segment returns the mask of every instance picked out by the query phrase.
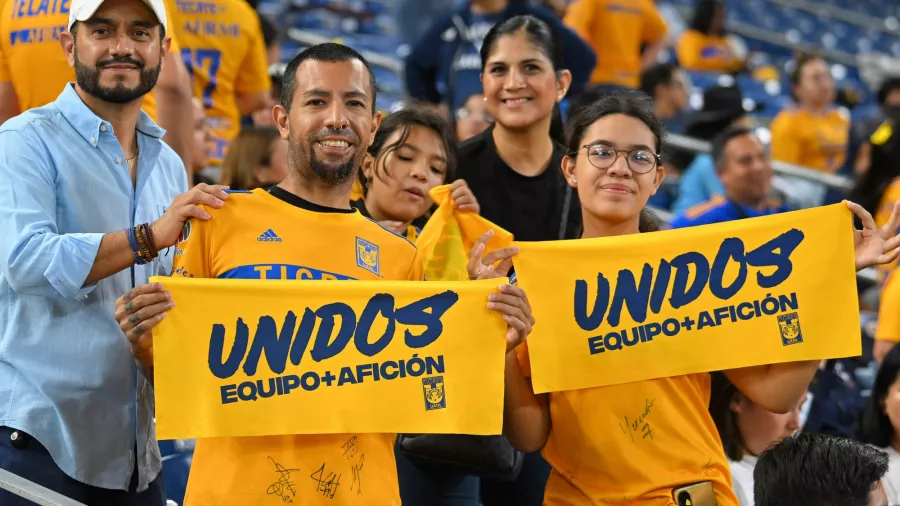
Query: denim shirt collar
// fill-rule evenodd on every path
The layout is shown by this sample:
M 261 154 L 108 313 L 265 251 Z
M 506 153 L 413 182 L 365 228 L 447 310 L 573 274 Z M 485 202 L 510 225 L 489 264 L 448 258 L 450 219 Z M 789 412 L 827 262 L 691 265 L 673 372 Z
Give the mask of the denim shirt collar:
M 74 83 L 69 82 L 55 102 L 61 113 L 77 132 L 81 136 L 94 147 L 96 147 L 102 131 L 112 132 L 112 125 L 95 114 L 83 101 L 74 88 Z M 155 124 L 151 118 L 141 109 L 136 127 L 139 132 L 157 139 L 161 139 L 165 133 L 164 129 Z

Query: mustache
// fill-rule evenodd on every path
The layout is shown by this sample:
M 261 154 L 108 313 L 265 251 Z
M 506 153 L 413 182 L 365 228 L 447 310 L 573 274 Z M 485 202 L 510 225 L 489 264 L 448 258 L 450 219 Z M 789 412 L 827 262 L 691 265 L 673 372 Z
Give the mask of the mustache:
M 336 129 L 334 128 L 326 128 L 313 133 L 309 137 L 310 142 L 316 142 L 328 138 L 338 138 L 346 141 L 352 144 L 359 144 L 359 138 L 353 130 L 349 128 Z
M 117 65 L 124 64 L 132 65 L 143 71 L 144 66 L 143 63 L 135 59 L 125 56 L 121 56 L 98 62 L 96 66 L 98 69 L 113 65 Z

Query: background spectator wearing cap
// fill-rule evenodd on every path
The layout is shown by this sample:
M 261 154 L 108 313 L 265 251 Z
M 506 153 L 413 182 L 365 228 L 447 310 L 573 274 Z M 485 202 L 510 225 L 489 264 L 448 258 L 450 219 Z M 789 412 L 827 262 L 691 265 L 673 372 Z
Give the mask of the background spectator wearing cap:
M 746 63 L 736 53 L 732 46 L 725 29 L 726 7 L 720 0 L 701 0 L 696 6 L 690 28 L 681 34 L 676 45 L 676 53 L 680 64 L 686 69 L 695 71 L 736 72 L 745 69 Z
M 641 77 L 641 90 L 653 99 L 654 113 L 663 123 L 668 133 L 684 134 L 685 111 L 688 105 L 688 93 L 689 79 L 683 70 L 672 64 L 667 63 L 654 65 L 645 71 Z
M 715 86 L 704 91 L 702 108 L 688 116 L 685 132 L 687 136 L 711 142 L 714 137 L 730 126 L 746 126 L 747 114 L 740 89 L 735 86 Z M 692 207 L 708 201 L 718 195 L 723 195 L 725 190 L 717 172 L 713 154 L 701 153 L 696 156 L 681 176 L 678 198 L 671 210 L 678 215 Z M 756 109 L 763 107 L 757 103 Z
M 724 188 L 724 194 L 716 196 L 706 202 L 692 207 L 675 218 L 670 224 L 671 228 L 679 228 L 725 222 L 785 212 L 788 208 L 776 200 L 771 199 L 772 187 L 772 168 L 770 159 L 765 146 L 750 128 L 742 126 L 731 126 L 714 140 L 712 153 L 717 173 Z
M 60 47 L 59 37 L 50 35 L 68 24 L 70 3 L 60 1 L 31 6 L 14 0 L 0 0 L 0 74 L 0 124 L 21 112 L 48 104 L 55 101 L 66 83 L 75 81 L 75 71 L 68 63 Z M 190 76 L 181 57 L 179 42 L 174 33 L 174 22 L 169 22 L 167 28 L 172 41 L 153 91 L 143 98 L 142 108 L 165 132 L 164 141 L 178 153 L 187 169 L 191 167 L 190 154 L 192 150 L 191 111 L 191 91 Z M 171 18 L 177 10 L 175 0 L 162 0 Z M 22 33 L 35 33 L 28 38 Z

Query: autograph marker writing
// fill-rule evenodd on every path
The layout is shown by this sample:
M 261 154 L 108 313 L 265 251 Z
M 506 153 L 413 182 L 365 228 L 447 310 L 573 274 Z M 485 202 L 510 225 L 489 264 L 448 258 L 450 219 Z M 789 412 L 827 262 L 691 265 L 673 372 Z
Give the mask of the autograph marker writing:
M 294 487 L 294 483 L 290 481 L 291 474 L 300 470 L 296 469 L 287 469 L 275 462 L 271 456 L 267 459 L 274 465 L 276 472 L 279 476 L 278 481 L 268 487 L 267 492 L 268 495 L 276 495 L 280 497 L 284 503 L 293 503 L 293 498 L 297 496 Z

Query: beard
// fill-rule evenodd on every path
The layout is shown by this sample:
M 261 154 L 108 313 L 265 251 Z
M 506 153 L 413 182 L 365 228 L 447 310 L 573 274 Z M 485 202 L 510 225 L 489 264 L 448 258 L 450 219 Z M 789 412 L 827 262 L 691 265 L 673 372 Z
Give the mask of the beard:
M 162 62 L 162 55 L 156 66 L 148 69 L 138 60 L 127 57 L 115 57 L 97 63 L 96 67 L 90 67 L 79 60 L 77 46 L 74 50 L 76 81 L 79 87 L 92 96 L 104 101 L 117 104 L 126 104 L 141 98 L 152 90 L 158 79 Z M 136 87 L 129 88 L 122 81 L 111 87 L 107 87 L 100 84 L 100 71 L 103 67 L 115 64 L 130 64 L 136 66 L 140 72 L 140 80 Z
M 354 177 L 358 168 L 361 164 L 365 152 L 359 148 L 359 143 L 354 144 L 356 147 L 347 161 L 335 165 L 321 160 L 317 156 L 313 147 L 318 138 L 332 131 L 313 132 L 304 140 L 297 139 L 291 131 L 288 149 L 289 165 L 301 173 L 306 172 L 303 168 L 308 167 L 316 179 L 330 185 L 336 185 L 347 181 Z M 357 141 L 357 135 L 347 128 L 347 137 Z

